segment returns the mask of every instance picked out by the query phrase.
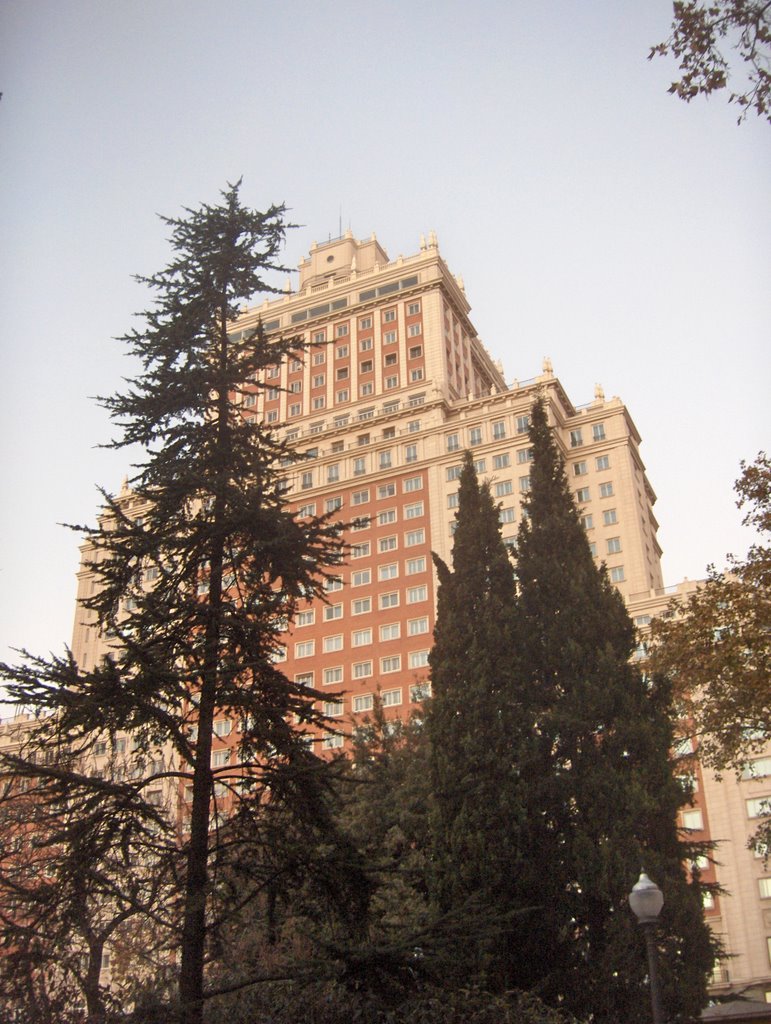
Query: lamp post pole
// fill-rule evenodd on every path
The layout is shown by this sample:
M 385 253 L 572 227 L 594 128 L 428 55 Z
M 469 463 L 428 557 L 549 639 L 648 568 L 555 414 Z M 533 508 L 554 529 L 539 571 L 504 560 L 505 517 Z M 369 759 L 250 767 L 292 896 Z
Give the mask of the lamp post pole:
M 629 903 L 644 933 L 648 962 L 653 1024 L 664 1024 L 661 1007 L 661 994 L 655 940 L 655 930 L 663 903 L 663 893 L 648 877 L 644 870 L 629 896 Z

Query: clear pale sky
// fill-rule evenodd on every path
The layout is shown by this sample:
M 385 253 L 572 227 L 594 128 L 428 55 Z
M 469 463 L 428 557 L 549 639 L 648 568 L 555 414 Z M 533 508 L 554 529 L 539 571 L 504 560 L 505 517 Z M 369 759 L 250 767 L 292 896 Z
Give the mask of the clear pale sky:
M 741 526 L 731 487 L 741 463 L 769 445 L 769 331 L 771 127 L 756 118 L 737 128 L 737 111 L 720 96 L 686 105 L 666 93 L 674 68 L 668 60 L 646 61 L 649 48 L 667 35 L 672 12 L 668 0 L 530 0 L 352 3 L 233 0 L 5 0 L 0 9 L 0 428 L 4 498 L 0 506 L 0 659 L 13 647 L 60 652 L 71 637 L 79 540 L 57 524 L 93 522 L 99 503 L 96 485 L 118 490 L 127 457 L 95 448 L 112 436 L 109 421 L 90 396 L 113 392 L 132 368 L 112 338 L 128 330 L 149 298 L 130 275 L 158 270 L 168 259 L 164 228 L 156 216 L 217 199 L 219 189 L 243 175 L 243 200 L 257 208 L 285 200 L 300 228 L 291 234 L 284 257 L 293 268 L 311 245 L 349 227 L 360 238 L 374 231 L 392 258 L 417 251 L 420 234 L 433 229 L 452 272 L 462 275 L 479 334 L 510 380 L 535 376 L 547 354 L 575 404 L 591 401 L 596 381 L 626 402 L 643 438 L 642 454 L 655 491 L 666 582 L 702 577 L 709 562 L 723 566 L 727 551 L 743 554 L 751 538 Z

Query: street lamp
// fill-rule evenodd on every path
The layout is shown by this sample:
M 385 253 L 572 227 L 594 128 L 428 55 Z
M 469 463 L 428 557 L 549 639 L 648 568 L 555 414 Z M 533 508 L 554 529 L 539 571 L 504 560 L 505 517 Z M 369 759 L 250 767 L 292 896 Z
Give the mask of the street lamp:
M 629 903 L 644 933 L 649 967 L 650 988 L 653 1020 L 653 1024 L 663 1024 L 661 1005 L 661 996 L 655 942 L 655 931 L 658 918 L 664 902 L 663 895 L 657 885 L 648 878 L 644 870 L 629 895 Z

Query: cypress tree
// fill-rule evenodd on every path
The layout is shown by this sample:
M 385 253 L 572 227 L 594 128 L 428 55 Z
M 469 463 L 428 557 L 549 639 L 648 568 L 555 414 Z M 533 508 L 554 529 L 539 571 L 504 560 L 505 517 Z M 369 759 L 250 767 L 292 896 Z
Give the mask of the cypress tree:
M 433 892 L 440 914 L 465 918 L 465 940 L 454 952 L 456 970 L 494 987 L 505 988 L 508 981 L 506 927 L 500 912 L 512 908 L 521 808 L 517 767 L 513 759 L 519 713 L 512 699 L 512 669 L 511 627 L 515 594 L 513 568 L 501 538 L 497 509 L 487 484 L 479 484 L 470 453 L 466 453 L 461 474 L 451 570 L 437 555 L 433 555 L 439 579 L 437 618 L 430 661 L 433 694 L 427 717 L 432 795 L 431 824 L 432 842 Z
M 515 628 L 518 692 L 530 730 L 520 749 L 520 768 L 526 785 L 527 825 L 522 838 L 521 898 L 539 908 L 517 935 L 523 955 L 520 982 L 599 1022 L 647 1020 L 642 946 L 626 898 L 643 865 L 666 893 L 661 935 L 668 1021 L 684 1020 L 704 1003 L 706 978 L 714 953 L 702 915 L 699 883 L 687 884 L 684 862 L 698 852 L 677 839 L 676 814 L 687 795 L 672 773 L 668 754 L 672 744 L 672 714 L 669 690 L 663 682 L 647 680 L 630 661 L 636 637 L 621 597 L 610 583 L 604 566 L 597 570 L 568 485 L 561 457 L 549 427 L 545 405 L 541 399 L 533 406 L 529 436 L 532 445 L 531 484 L 518 537 L 517 565 L 518 593 Z

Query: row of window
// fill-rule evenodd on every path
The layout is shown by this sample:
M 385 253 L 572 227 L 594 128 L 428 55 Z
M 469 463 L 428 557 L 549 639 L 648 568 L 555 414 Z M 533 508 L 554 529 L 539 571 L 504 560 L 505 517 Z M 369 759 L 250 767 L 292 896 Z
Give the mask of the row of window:
M 618 525 L 617 509 L 613 508 L 604 510 L 602 516 L 604 526 Z M 585 529 L 589 530 L 594 528 L 594 518 L 593 514 L 589 513 L 581 516 L 581 522 Z
M 603 471 L 610 468 L 610 460 L 609 455 L 603 455 L 595 458 L 595 469 L 598 471 Z M 580 461 L 573 464 L 573 472 L 574 476 L 582 476 L 588 474 L 588 465 L 587 461 Z
M 325 667 L 321 674 L 321 681 L 324 686 L 338 686 L 344 684 L 344 669 L 342 665 Z M 354 663 L 351 669 L 351 675 L 353 679 L 359 680 L 373 677 L 374 671 L 374 660 L 366 660 Z M 379 659 L 380 672 L 385 674 L 401 671 L 403 663 L 401 654 L 385 656 Z M 407 653 L 407 667 L 411 670 L 417 670 L 427 667 L 429 650 L 420 650 Z M 314 688 L 316 684 L 316 675 L 314 670 L 295 674 L 294 682 L 302 687 Z
M 405 403 L 395 399 L 384 402 L 380 411 L 382 415 L 390 415 L 397 412 L 403 408 L 416 408 L 425 404 L 425 393 L 409 395 Z M 354 419 L 361 422 L 371 420 L 376 416 L 376 409 L 373 405 L 360 410 L 355 414 Z M 341 413 L 333 418 L 331 426 L 336 429 L 348 426 L 351 421 L 351 413 Z M 297 441 L 300 435 L 300 427 L 289 427 L 285 433 L 285 440 L 290 443 Z M 326 423 L 323 419 L 309 425 L 309 433 L 318 434 L 324 431 Z M 408 423 L 408 432 L 415 432 L 420 430 L 420 420 L 415 420 Z
M 373 396 L 375 392 L 374 382 L 369 382 L 358 385 L 358 398 L 364 398 Z M 327 408 L 326 395 L 317 395 L 312 398 L 310 405 L 311 411 L 318 411 Z M 409 371 L 407 378 L 409 384 L 418 383 L 424 380 L 424 368 L 416 368 Z M 335 396 L 335 404 L 341 404 L 351 401 L 351 390 L 347 387 L 336 391 Z M 400 386 L 400 378 L 397 373 L 384 378 L 383 384 L 384 390 L 392 390 Z M 287 413 L 288 417 L 294 417 L 302 415 L 302 402 L 293 402 L 288 407 Z M 266 411 L 265 418 L 267 423 L 277 423 L 279 419 L 279 412 L 276 408 Z
M 606 498 L 614 496 L 614 484 L 610 481 L 600 483 L 600 498 Z M 580 488 L 575 492 L 578 503 L 588 503 L 591 499 L 591 491 L 588 486 Z
M 407 636 L 413 636 L 429 633 L 429 621 L 427 615 L 407 620 Z M 401 624 L 397 622 L 379 626 L 379 640 L 383 642 L 401 638 Z M 351 637 L 352 647 L 361 646 L 372 643 L 373 633 L 371 628 L 352 630 Z M 372 597 L 351 602 L 351 614 L 357 616 L 372 612 Z M 323 618 L 325 622 L 343 619 L 343 604 L 325 605 Z M 325 653 L 343 648 L 342 635 L 325 637 L 323 641 L 323 649 Z M 314 609 L 301 613 L 296 622 L 296 626 L 305 626 L 313 624 L 315 620 L 315 611 Z
M 483 443 L 483 426 L 474 426 L 467 429 L 465 439 L 465 446 L 460 432 L 453 432 L 446 435 L 446 448 L 448 452 L 458 451 L 463 447 L 473 447 Z M 507 436 L 507 427 L 505 419 L 491 422 L 491 440 L 504 440 Z M 530 424 L 530 415 L 521 415 L 516 417 L 516 435 L 522 435 L 528 432 Z M 592 438 L 594 442 L 604 441 L 606 437 L 604 423 L 597 423 L 592 426 Z M 570 443 L 572 448 L 583 446 L 582 427 L 570 431 Z
M 363 455 L 353 457 L 349 467 L 341 463 L 331 463 L 326 466 L 325 484 L 337 483 L 346 475 L 346 468 L 354 476 L 361 476 L 366 475 L 371 471 L 368 464 L 373 458 Z M 396 464 L 394 449 L 385 449 L 377 453 L 377 470 L 385 470 L 393 468 Z M 401 454 L 404 465 L 409 465 L 418 461 L 419 457 L 419 452 L 417 443 L 412 443 L 404 446 Z M 312 468 L 301 472 L 300 485 L 302 489 L 312 489 L 315 485 L 315 477 L 321 474 L 315 473 Z
M 410 494 L 423 490 L 423 476 L 405 478 L 402 482 L 402 494 Z M 397 490 L 396 482 L 390 481 L 377 487 L 377 501 L 387 500 L 396 496 Z M 343 495 L 336 495 L 324 500 L 324 510 L 328 513 L 333 513 L 343 508 Z M 423 514 L 423 501 L 404 506 L 405 517 L 409 519 L 417 517 Z M 317 502 L 309 502 L 297 508 L 297 516 L 316 516 Z M 379 526 L 396 521 L 396 509 L 379 512 L 377 519 Z M 352 505 L 366 504 L 369 500 L 369 489 L 356 492 L 352 495 Z M 360 517 L 359 522 L 359 528 L 363 528 L 370 523 L 364 521 L 365 517 Z M 360 496 L 358 500 L 354 500 L 356 495 Z

